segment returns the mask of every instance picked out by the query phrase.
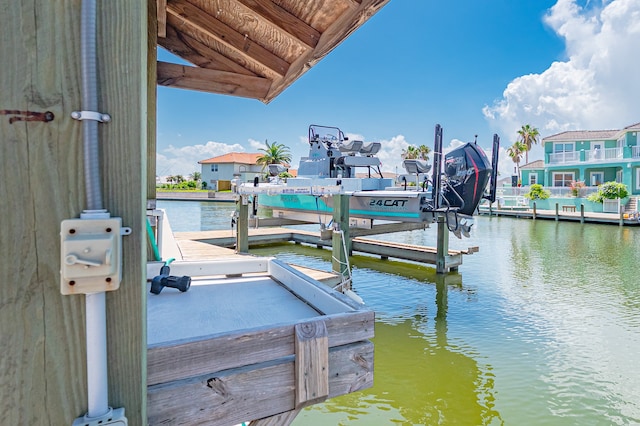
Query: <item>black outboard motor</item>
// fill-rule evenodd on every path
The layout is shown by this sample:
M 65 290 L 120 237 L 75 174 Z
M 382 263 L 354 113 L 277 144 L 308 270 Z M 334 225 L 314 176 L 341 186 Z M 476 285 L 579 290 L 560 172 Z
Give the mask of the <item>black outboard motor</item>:
M 474 143 L 467 143 L 445 155 L 444 168 L 445 181 L 442 189 L 442 193 L 449 208 L 458 208 L 457 213 L 472 216 L 476 210 L 485 193 L 485 189 L 491 176 L 492 168 L 486 155 L 480 146 Z

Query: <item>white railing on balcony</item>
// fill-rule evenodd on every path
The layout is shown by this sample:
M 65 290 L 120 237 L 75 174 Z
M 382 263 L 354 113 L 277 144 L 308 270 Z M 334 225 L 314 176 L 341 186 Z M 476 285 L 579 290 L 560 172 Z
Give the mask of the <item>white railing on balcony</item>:
M 558 164 L 578 162 L 580 158 L 579 152 L 562 152 L 549 154 L 549 164 Z
M 632 149 L 632 158 L 640 158 L 640 146 L 633 146 Z
M 615 148 L 599 149 L 591 150 L 586 152 L 586 160 L 591 162 L 604 161 L 609 161 L 623 158 L 623 148 L 619 147 Z

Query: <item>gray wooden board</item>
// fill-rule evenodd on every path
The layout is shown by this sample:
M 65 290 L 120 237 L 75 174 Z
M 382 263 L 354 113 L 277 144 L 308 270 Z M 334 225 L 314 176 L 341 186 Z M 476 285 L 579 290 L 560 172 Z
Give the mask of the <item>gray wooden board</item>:
M 258 277 L 229 278 L 217 280 L 213 279 L 193 281 L 190 289 L 184 293 L 172 288 L 166 288 L 158 295 L 148 294 L 148 341 L 149 345 L 210 335 L 214 334 L 258 327 L 266 325 L 292 322 L 317 317 L 320 313 L 268 276 Z
M 295 408 L 295 377 L 294 356 L 263 363 L 248 365 L 237 369 L 211 373 L 188 379 L 148 387 L 148 404 L 149 424 L 194 425 L 231 425 L 250 420 L 287 412 Z M 364 341 L 329 349 L 329 397 L 335 397 L 373 386 L 373 343 Z
M 150 346 L 148 352 L 148 385 L 170 382 L 209 373 L 268 361 L 294 354 L 294 324 L 274 325 L 251 329 L 239 330 L 200 338 Z M 356 311 L 321 317 L 326 324 L 329 338 L 329 346 L 334 347 L 374 337 L 374 312 L 369 310 Z

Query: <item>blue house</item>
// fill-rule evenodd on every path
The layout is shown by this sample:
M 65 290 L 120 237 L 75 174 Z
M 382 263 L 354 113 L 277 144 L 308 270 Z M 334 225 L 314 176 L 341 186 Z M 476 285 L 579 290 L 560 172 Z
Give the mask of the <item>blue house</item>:
M 543 162 L 538 161 L 521 167 L 523 185 L 538 183 L 546 187 L 568 187 L 574 181 L 583 181 L 587 187 L 596 187 L 605 182 L 614 181 L 625 184 L 632 195 L 640 194 L 640 122 L 618 130 L 574 131 L 567 131 L 543 138 L 541 142 L 544 149 L 544 158 Z

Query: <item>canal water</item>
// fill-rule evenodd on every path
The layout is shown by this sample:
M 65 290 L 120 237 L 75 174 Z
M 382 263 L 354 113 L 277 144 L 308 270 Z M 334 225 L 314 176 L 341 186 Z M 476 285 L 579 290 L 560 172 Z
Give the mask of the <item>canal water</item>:
M 470 239 L 459 240 L 451 235 L 450 248 L 461 249 L 478 245 L 479 252 L 465 257 L 459 272 L 438 276 L 432 267 L 365 256 L 352 257 L 354 289 L 376 313 L 374 387 L 304 409 L 293 423 L 296 425 L 640 425 L 640 229 L 626 227 L 482 216 L 477 218 Z M 233 203 L 157 202 L 167 212 L 175 232 L 229 228 Z M 274 256 L 291 263 L 330 270 L 330 250 L 291 244 L 251 250 L 253 254 Z M 379 239 L 435 246 L 435 228 L 425 230 L 375 236 Z

